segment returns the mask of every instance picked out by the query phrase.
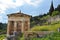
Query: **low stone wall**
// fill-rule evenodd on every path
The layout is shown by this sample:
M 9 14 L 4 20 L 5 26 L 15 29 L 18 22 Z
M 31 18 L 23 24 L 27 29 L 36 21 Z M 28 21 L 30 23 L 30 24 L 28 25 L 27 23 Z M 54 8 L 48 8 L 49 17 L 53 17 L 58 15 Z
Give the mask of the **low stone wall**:
M 43 37 L 48 34 L 53 33 L 53 31 L 30 31 L 28 32 L 27 30 L 25 33 L 24 31 L 24 36 L 25 38 L 32 37 L 39 37 L 39 38 Z
M 48 18 L 47 21 L 48 22 L 53 22 L 60 21 L 60 15 L 56 15 L 56 16 Z
M 25 36 L 24 37 L 24 40 L 29 40 L 31 38 L 39 38 L 46 37 L 47 34 L 53 33 L 53 31 L 25 31 L 23 35 Z M 20 35 L 22 35 L 21 33 L 18 34 L 14 33 L 14 35 L 11 35 L 7 37 L 7 40 L 17 40 L 17 37 Z

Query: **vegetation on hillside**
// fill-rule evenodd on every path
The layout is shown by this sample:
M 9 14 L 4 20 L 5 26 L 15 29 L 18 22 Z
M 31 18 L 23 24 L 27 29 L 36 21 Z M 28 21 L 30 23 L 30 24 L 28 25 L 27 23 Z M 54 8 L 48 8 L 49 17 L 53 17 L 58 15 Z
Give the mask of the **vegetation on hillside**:
M 53 11 L 52 14 L 52 16 L 60 15 L 60 12 L 58 11 Z
M 60 28 L 60 22 L 54 22 L 56 23 L 52 22 L 51 25 L 49 25 L 37 26 L 31 28 L 31 31 L 58 31 L 58 28 Z
M 2 40 L 6 38 L 6 34 L 1 34 L 0 36 L 0 40 Z
M 50 7 L 50 9 L 48 13 L 46 15 L 46 13 L 42 15 L 35 16 L 31 18 L 31 27 L 39 25 L 40 26 L 45 25 L 43 24 L 47 23 L 47 19 L 54 16 L 59 15 L 60 15 L 60 5 L 58 5 L 56 9 L 55 7 L 54 11 L 53 8 Z M 52 6 L 52 5 L 51 4 L 51 6 Z M 53 11 L 50 11 L 51 10 Z M 50 16 L 50 14 L 51 14 L 51 15 Z
M 0 30 L 6 30 L 7 26 L 7 24 L 5 23 L 0 23 Z
M 55 7 L 55 11 L 59 11 L 60 13 L 60 3 L 57 7 L 56 9 Z

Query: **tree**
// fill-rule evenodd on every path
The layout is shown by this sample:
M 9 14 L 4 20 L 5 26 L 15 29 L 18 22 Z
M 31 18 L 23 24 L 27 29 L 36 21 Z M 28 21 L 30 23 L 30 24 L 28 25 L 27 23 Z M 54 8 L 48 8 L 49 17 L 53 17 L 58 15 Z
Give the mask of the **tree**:
M 42 15 L 45 16 L 47 16 L 47 14 Z
M 3 26 L 1 22 L 0 24 L 0 29 L 2 29 L 2 25 Z
M 52 0 L 51 5 L 49 12 L 49 13 L 51 17 L 53 11 L 54 11 L 53 1 Z
M 60 12 L 58 11 L 53 11 L 52 13 L 52 17 L 53 16 L 60 14 Z
M 60 13 L 60 5 L 58 5 L 56 9 L 55 7 L 55 11 L 59 11 Z
M 7 26 L 7 24 L 5 23 L 0 23 L 0 30 L 5 30 Z

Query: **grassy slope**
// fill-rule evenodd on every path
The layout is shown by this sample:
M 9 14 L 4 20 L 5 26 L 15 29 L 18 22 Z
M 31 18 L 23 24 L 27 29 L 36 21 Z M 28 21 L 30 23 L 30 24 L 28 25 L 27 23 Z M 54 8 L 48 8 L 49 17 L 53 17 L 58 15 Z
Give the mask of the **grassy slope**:
M 31 31 L 57 31 L 58 29 L 59 27 L 60 29 L 60 23 L 55 24 L 47 25 L 40 26 L 36 26 L 32 28 L 31 27 Z

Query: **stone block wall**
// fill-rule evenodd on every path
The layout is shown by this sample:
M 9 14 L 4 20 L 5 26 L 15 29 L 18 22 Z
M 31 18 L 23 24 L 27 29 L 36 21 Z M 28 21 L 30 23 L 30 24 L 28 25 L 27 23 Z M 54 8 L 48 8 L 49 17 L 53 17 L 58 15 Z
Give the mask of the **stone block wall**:
M 60 21 L 60 15 L 56 15 L 58 16 L 51 17 L 46 20 L 49 22 L 53 22 Z
M 38 37 L 40 38 L 43 37 L 48 34 L 52 33 L 54 31 L 32 31 L 34 32 L 30 31 L 31 32 L 26 31 L 24 34 L 25 39 L 26 38 L 31 37 L 35 37 L 33 38 Z

